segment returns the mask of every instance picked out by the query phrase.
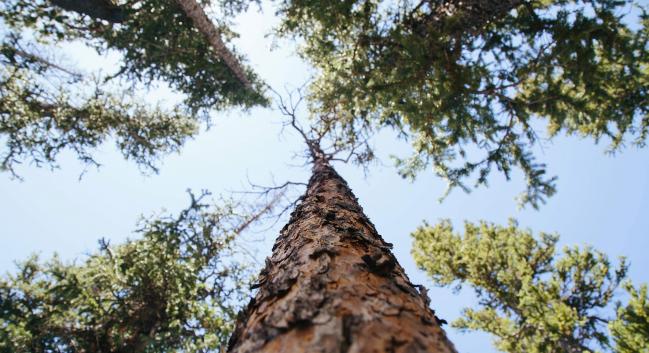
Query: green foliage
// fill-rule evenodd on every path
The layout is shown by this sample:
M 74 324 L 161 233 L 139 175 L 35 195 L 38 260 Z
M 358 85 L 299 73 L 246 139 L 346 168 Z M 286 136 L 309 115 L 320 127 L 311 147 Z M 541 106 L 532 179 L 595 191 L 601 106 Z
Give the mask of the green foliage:
M 350 0 L 341 1 L 283 0 L 280 12 L 284 18 L 278 33 L 303 37 L 302 54 L 319 69 L 320 73 L 310 89 L 311 110 L 315 116 L 334 111 L 340 123 L 350 125 L 349 134 L 385 126 L 394 127 L 413 144 L 414 154 L 409 158 L 399 158 L 397 163 L 403 176 L 412 178 L 421 170 L 430 166 L 453 187 L 469 190 L 465 180 L 475 178 L 475 186 L 485 185 L 494 167 L 508 178 L 514 169 L 522 170 L 528 186 L 520 201 L 536 207 L 555 191 L 555 178 L 546 176 L 546 166 L 535 161 L 534 149 L 543 139 L 536 130 L 544 123 L 550 138 L 561 133 L 610 140 L 610 150 L 620 149 L 626 139 L 644 146 L 649 128 L 648 101 L 649 73 L 647 45 L 649 16 L 632 0 L 555 1 L 412 1 Z
M 193 109 L 208 108 L 220 109 L 231 106 L 247 107 L 267 104 L 266 98 L 260 93 L 264 86 L 250 68 L 245 69 L 247 76 L 254 85 L 254 91 L 246 89 L 222 61 L 216 59 L 211 48 L 186 16 L 180 11 L 174 0 L 150 0 L 146 1 L 126 1 L 123 6 L 127 11 L 126 20 L 118 26 L 109 26 L 93 23 L 87 36 L 100 38 L 103 42 L 100 48 L 116 49 L 125 54 L 121 70 L 128 78 L 151 82 L 157 79 L 163 80 L 179 91 L 187 94 L 187 105 Z M 224 24 L 218 27 L 228 38 L 235 35 Z M 239 11 L 239 7 L 228 11 Z M 243 62 L 243 57 L 238 56 L 239 61 Z M 233 1 L 225 1 L 226 5 Z
M 138 232 L 142 237 L 118 246 L 111 246 L 102 240 L 99 252 L 91 256 L 81 264 L 67 264 L 55 257 L 47 262 L 40 262 L 35 256 L 21 264 L 17 273 L 0 280 L 0 352 L 190 352 L 221 351 L 232 329 L 238 305 L 246 294 L 249 275 L 247 267 L 234 260 L 234 237 L 242 225 L 250 222 L 250 216 L 242 212 L 231 202 L 218 207 L 212 207 L 192 195 L 192 204 L 176 217 L 165 216 L 144 221 Z
M 63 150 L 72 150 L 83 162 L 96 163 L 90 151 L 112 136 L 126 158 L 135 160 L 139 165 L 155 170 L 158 157 L 178 150 L 186 140 L 197 133 L 201 116 L 207 116 L 209 110 L 236 106 L 245 108 L 268 103 L 261 93 L 262 84 L 250 70 L 246 69 L 254 90 L 246 89 L 222 62 L 215 57 L 211 48 L 173 0 L 128 1 L 110 6 L 120 14 L 113 22 L 52 6 L 49 1 L 8 0 L 0 3 L 0 138 L 6 147 L 0 154 L 0 169 L 14 172 L 16 164 L 26 162 L 56 166 L 56 156 Z M 122 54 L 121 67 L 111 76 L 90 78 L 68 69 L 46 53 L 60 44 L 78 40 L 94 48 L 101 54 L 116 51 Z M 147 103 L 137 95 L 137 87 L 150 85 L 160 79 L 185 95 L 184 103 L 171 109 L 162 109 Z M 248 1 L 223 0 L 219 4 L 224 15 L 231 15 L 246 8 Z M 224 24 L 219 26 L 227 38 L 234 36 Z M 98 6 L 99 1 L 83 5 Z M 128 87 L 116 89 L 115 85 Z M 58 1 L 72 3 L 76 1 Z
M 639 289 L 635 289 L 629 282 L 625 286 L 631 297 L 629 303 L 624 307 L 618 308 L 617 319 L 611 322 L 609 326 L 616 343 L 616 351 L 620 353 L 645 353 L 649 352 L 649 298 L 647 290 L 647 285 L 642 285 Z
M 520 229 L 513 220 L 506 228 L 484 222 L 478 224 L 466 223 L 464 234 L 454 234 L 452 225 L 446 220 L 435 226 L 425 225 L 413 233 L 414 242 L 413 254 L 418 266 L 429 274 L 436 285 L 460 287 L 467 284 L 475 290 L 479 300 L 477 308 L 465 309 L 462 317 L 453 322 L 452 326 L 466 330 L 481 330 L 496 336 L 495 344 L 498 349 L 507 352 L 594 352 L 597 345 L 603 348 L 611 348 L 606 327 L 608 320 L 603 311 L 611 305 L 615 291 L 626 276 L 627 266 L 623 258 L 615 269 L 604 254 L 590 248 L 567 247 L 559 257 L 554 250 L 559 236 L 542 233 L 536 239 L 529 231 Z M 618 319 L 609 324 L 616 343 L 615 352 L 640 352 L 648 347 L 649 328 L 646 286 L 638 292 L 628 285 L 632 298 L 628 306 L 618 309 Z
M 14 173 L 15 165 L 24 161 L 29 161 L 38 165 L 44 164 L 55 165 L 57 155 L 66 148 L 74 151 L 79 159 L 87 163 L 96 163 L 90 152 L 112 135 L 126 158 L 135 160 L 138 164 L 155 169 L 155 162 L 159 156 L 177 151 L 184 142 L 198 131 L 198 123 L 179 108 L 169 111 L 150 107 L 133 98 L 131 90 L 118 93 L 103 90 L 99 85 L 89 80 L 63 74 L 68 80 L 57 80 L 56 69 L 47 64 L 21 57 L 15 53 L 15 47 L 4 46 L 0 58 L 4 66 L 0 68 L 0 133 L 6 146 L 0 157 L 0 170 L 8 170 Z
M 33 31 L 39 41 L 56 42 L 66 40 L 82 39 L 103 54 L 112 49 L 120 52 L 123 56 L 120 69 L 115 76 L 122 76 L 149 84 L 156 80 L 162 80 L 188 96 L 185 103 L 193 110 L 214 108 L 219 109 L 231 106 L 248 107 L 268 102 L 261 94 L 262 84 L 251 70 L 247 69 L 248 78 L 254 84 L 255 90 L 246 90 L 225 65 L 213 55 L 212 49 L 173 0 L 128 0 L 116 2 L 116 8 L 121 14 L 118 24 L 56 7 L 44 0 L 35 1 L 9 0 L 2 5 L 2 19 L 12 30 L 18 32 L 18 37 L 24 37 L 27 30 Z M 217 3 L 225 15 L 231 15 L 246 8 L 248 3 L 240 0 L 224 0 Z M 219 28 L 228 39 L 236 35 L 223 24 Z M 212 2 L 203 2 L 204 7 Z

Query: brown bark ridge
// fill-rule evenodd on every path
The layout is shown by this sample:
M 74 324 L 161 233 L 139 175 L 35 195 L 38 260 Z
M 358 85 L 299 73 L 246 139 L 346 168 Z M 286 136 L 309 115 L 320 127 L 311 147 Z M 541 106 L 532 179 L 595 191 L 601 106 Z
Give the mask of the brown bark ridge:
M 282 229 L 256 285 L 259 291 L 239 317 L 235 331 L 229 340 L 228 353 L 274 352 L 349 353 L 391 352 L 398 353 L 435 352 L 457 352 L 440 327 L 440 323 L 429 306 L 429 299 L 424 288 L 413 285 L 391 252 L 392 245 L 385 242 L 365 215 L 347 184 L 328 163 L 322 155 L 316 160 L 306 192 L 287 225 Z
M 191 19 L 194 25 L 205 38 L 217 55 L 225 64 L 229 68 L 240 83 L 248 89 L 252 90 L 251 84 L 247 77 L 243 68 L 237 59 L 221 39 L 221 33 L 209 18 L 200 4 L 195 0 L 176 0 L 176 2 L 187 16 Z

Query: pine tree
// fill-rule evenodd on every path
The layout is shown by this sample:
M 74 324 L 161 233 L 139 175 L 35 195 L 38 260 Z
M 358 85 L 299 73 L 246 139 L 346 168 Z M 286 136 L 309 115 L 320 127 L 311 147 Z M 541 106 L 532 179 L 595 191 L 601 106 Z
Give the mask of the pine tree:
M 554 179 L 545 177 L 545 166 L 535 162 L 531 149 L 538 139 L 531 120 L 545 117 L 551 137 L 561 132 L 610 139 L 615 150 L 631 135 L 639 146 L 644 144 L 649 130 L 647 115 L 647 14 L 640 15 L 640 30 L 631 29 L 616 12 L 633 1 L 602 0 L 592 1 L 403 1 L 395 8 L 377 0 L 314 1 L 286 0 L 280 12 L 285 18 L 280 32 L 304 35 L 304 53 L 322 73 L 312 87 L 312 112 L 327 133 L 336 124 L 344 132 L 333 139 L 336 150 L 354 150 L 358 141 L 376 127 L 392 126 L 413 140 L 415 155 L 399 162 L 406 177 L 430 164 L 453 186 L 465 187 L 462 181 L 476 172 L 478 184 L 485 184 L 493 167 L 509 176 L 513 168 L 521 168 L 529 182 L 523 200 L 535 206 L 554 191 Z M 8 29 L 0 51 L 0 133 L 8 142 L 2 170 L 31 157 L 37 163 L 52 162 L 61 148 L 72 148 L 82 160 L 93 160 L 87 150 L 113 134 L 125 155 L 147 165 L 161 152 L 174 151 L 196 132 L 196 113 L 233 106 L 248 107 L 267 103 L 262 91 L 263 84 L 222 44 L 232 33 L 209 22 L 197 1 L 179 0 L 88 1 L 68 0 L 9 0 L 0 5 L 2 20 Z M 322 152 L 318 143 L 308 140 L 314 171 L 301 202 L 280 236 L 256 286 L 260 291 L 241 315 L 229 345 L 230 352 L 282 351 L 356 351 L 451 352 L 455 350 L 441 329 L 424 288 L 412 284 L 358 204 L 349 187 L 330 165 L 333 155 Z M 72 83 L 84 85 L 72 72 L 24 46 L 22 30 L 27 28 L 49 44 L 81 39 L 102 53 L 117 49 L 124 57 L 116 75 L 146 85 L 160 78 L 187 97 L 176 110 L 164 111 L 121 99 L 131 93 L 112 94 L 99 87 L 89 96 L 69 98 L 80 89 L 68 87 Z M 643 323 L 646 291 L 641 289 L 632 306 L 620 310 L 621 319 L 612 329 L 642 346 L 642 325 L 624 331 L 625 324 Z M 159 338 L 145 338 L 140 325 L 122 341 L 120 333 L 129 323 L 111 326 L 103 350 L 138 350 Z M 35 332 L 53 347 L 60 348 L 61 338 L 48 332 L 69 328 L 67 320 L 43 327 L 50 317 L 36 317 Z M 54 263 L 52 279 L 36 283 L 34 293 L 41 296 L 40 283 L 60 289 L 57 274 L 84 272 Z M 42 90 L 41 83 L 54 71 L 73 77 L 53 90 Z M 575 350 L 584 347 L 569 333 L 547 344 Z M 92 277 L 85 277 L 81 293 L 97 291 L 113 296 L 111 277 L 104 288 L 92 287 Z M 21 301 L 11 311 L 12 336 L 23 328 Z M 113 256 L 108 252 L 87 266 L 101 273 L 121 270 L 103 266 Z M 186 335 L 175 321 L 161 320 L 156 323 L 173 327 L 161 336 Z M 246 7 L 247 1 L 219 0 L 231 13 Z M 52 289 L 34 312 L 55 307 L 48 300 L 60 294 Z M 134 267 L 155 263 L 156 251 L 152 251 Z M 105 320 L 101 313 L 91 312 L 74 319 Z M 514 347 L 536 344 L 533 337 L 512 343 Z M 373 154 L 367 149 L 355 159 L 364 164 Z M 590 326 L 584 332 L 586 339 L 600 334 Z M 155 292 L 161 285 L 156 282 L 139 292 Z M 153 348 L 164 350 L 178 347 L 173 342 Z M 10 298 L 16 282 L 3 286 Z M 153 247 L 164 245 L 158 240 L 141 244 Z M 179 255 L 172 240 L 170 257 Z M 74 334 L 65 338 L 73 351 Z M 190 313 L 182 320 L 201 321 Z M 176 302 L 186 291 L 172 293 Z M 191 332 L 201 334 L 213 326 Z M 576 296 L 593 294 L 585 289 Z M 164 274 L 167 265 L 155 268 Z M 24 269 L 37 268 L 31 262 Z M 601 294 L 609 298 L 608 287 Z
M 609 328 L 614 339 L 616 352 L 623 353 L 649 353 L 649 295 L 646 283 L 637 288 L 630 283 L 626 283 L 625 288 L 630 296 L 629 302 L 624 306 L 619 306 L 616 320 L 609 323 Z
M 335 112 L 338 120 L 347 124 L 347 134 L 353 135 L 382 128 L 391 128 L 412 144 L 412 155 L 397 156 L 397 166 L 404 177 L 413 178 L 428 167 L 448 182 L 449 190 L 456 187 L 467 190 L 487 183 L 489 174 L 497 171 L 509 179 L 516 170 L 526 177 L 526 189 L 520 196 L 521 203 L 537 207 L 556 191 L 555 177 L 547 174 L 545 165 L 536 160 L 535 150 L 544 140 L 561 134 L 576 135 L 610 143 L 610 151 L 619 150 L 627 142 L 643 147 L 649 134 L 649 65 L 649 17 L 645 2 L 634 0 L 545 0 L 541 1 L 453 0 L 386 1 L 374 0 L 314 1 L 282 0 L 281 5 L 282 23 L 279 32 L 290 37 L 301 37 L 301 54 L 318 70 L 309 92 L 311 112 L 315 119 L 324 113 Z
M 235 35 L 225 24 L 217 25 L 206 15 L 201 3 L 190 0 L 81 1 L 75 0 L 8 0 L 0 3 L 0 134 L 4 147 L 0 154 L 0 170 L 13 172 L 16 165 L 26 162 L 55 166 L 57 157 L 63 150 L 72 150 L 82 162 L 94 164 L 93 149 L 112 136 L 125 157 L 148 169 L 156 171 L 156 162 L 162 155 L 178 151 L 187 140 L 197 134 L 201 121 L 209 122 L 211 113 L 233 107 L 247 108 L 269 103 L 264 96 L 264 85 L 252 70 L 243 64 L 243 57 L 224 45 Z M 105 73 L 85 73 L 77 71 L 60 58 L 58 46 L 73 41 L 80 42 L 103 54 L 114 50 L 122 55 L 118 67 Z M 162 108 L 143 99 L 141 91 L 158 81 L 164 82 L 185 98 L 175 106 Z M 219 6 L 224 16 L 243 11 L 249 4 L 224 0 L 212 2 Z
M 116 246 L 100 239 L 100 250 L 79 263 L 68 263 L 56 257 L 45 262 L 33 257 L 21 263 L 15 274 L 0 279 L 0 353 L 60 352 L 71 353 L 203 352 L 220 350 L 225 344 L 234 326 L 234 319 L 242 301 L 248 295 L 249 265 L 232 255 L 238 251 L 236 236 L 270 210 L 272 203 L 258 209 L 252 209 L 238 201 L 224 199 L 215 205 L 208 203 L 205 193 L 197 196 L 191 195 L 191 204 L 177 215 L 153 217 L 142 222 L 137 232 L 141 237 Z
M 277 239 L 273 251 L 255 286 L 260 289 L 238 319 L 237 326 L 230 340 L 228 352 L 235 353 L 270 352 L 456 352 L 440 327 L 440 322 L 429 307 L 430 301 L 424 288 L 412 284 L 390 250 L 392 245 L 384 241 L 362 210 L 348 185 L 329 164 L 330 156 L 322 152 L 316 142 L 311 141 L 309 145 L 313 159 L 313 172 L 304 195 Z
M 466 285 L 474 290 L 478 299 L 478 307 L 464 309 L 462 316 L 450 324 L 458 329 L 486 331 L 494 336 L 494 344 L 500 351 L 513 353 L 596 352 L 600 348 L 608 352 L 647 352 L 649 345 L 649 301 L 646 284 L 637 291 L 626 279 L 628 267 L 623 258 L 614 268 L 605 254 L 589 247 L 566 247 L 560 255 L 556 250 L 558 235 L 542 233 L 535 237 L 529 230 L 520 229 L 514 220 L 507 227 L 484 222 L 478 224 L 466 223 L 464 234 L 455 234 L 449 221 L 443 221 L 435 226 L 425 225 L 413 233 L 413 254 L 418 266 L 429 274 L 435 285 L 459 288 Z M 622 283 L 631 298 L 626 305 L 618 303 L 617 317 L 611 318 L 610 312 L 615 293 Z

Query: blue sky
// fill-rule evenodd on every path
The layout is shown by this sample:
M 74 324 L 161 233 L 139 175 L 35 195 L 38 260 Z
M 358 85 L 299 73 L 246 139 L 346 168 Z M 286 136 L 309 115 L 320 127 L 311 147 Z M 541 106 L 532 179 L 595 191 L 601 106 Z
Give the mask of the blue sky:
M 83 166 L 70 155 L 61 156 L 60 169 L 51 170 L 25 166 L 18 170 L 25 181 L 11 180 L 7 174 L 0 174 L 0 272 L 14 270 L 14 262 L 36 252 L 48 257 L 55 251 L 68 260 L 82 260 L 85 254 L 95 251 L 98 238 L 105 237 L 116 243 L 130 236 L 140 215 L 149 215 L 163 210 L 176 211 L 187 205 L 186 189 L 208 189 L 216 194 L 245 188 L 248 180 L 261 184 L 284 180 L 307 181 L 309 174 L 308 168 L 296 166 L 295 154 L 304 148 L 297 135 L 287 130 L 280 134 L 282 115 L 271 109 L 254 109 L 248 112 L 214 113 L 214 126 L 188 143 L 179 154 L 166 157 L 157 175 L 143 175 L 134 164 L 123 160 L 110 143 L 102 147 L 94 154 L 103 165 L 99 170 L 91 169 L 79 180 Z M 339 172 L 349 183 L 367 214 L 385 239 L 395 244 L 395 254 L 414 283 L 430 284 L 423 273 L 418 271 L 409 253 L 411 244 L 409 233 L 425 220 L 431 223 L 447 217 L 461 230 L 463 220 L 475 221 L 482 220 L 503 224 L 511 217 L 518 219 L 521 226 L 534 230 L 560 233 L 562 245 L 590 245 L 606 252 L 612 259 L 626 255 L 631 265 L 630 278 L 636 283 L 649 283 L 649 258 L 646 254 L 649 244 L 649 150 L 627 148 L 615 156 L 605 155 L 605 145 L 594 145 L 591 140 L 560 137 L 545 145 L 536 157 L 548 164 L 550 173 L 559 176 L 557 193 L 540 210 L 518 209 L 514 197 L 524 189 L 524 181 L 517 175 L 508 183 L 499 175 L 492 176 L 489 189 L 483 188 L 468 194 L 456 189 L 442 204 L 437 201 L 445 189 L 444 182 L 430 172 L 421 174 L 414 183 L 400 179 L 389 159 L 390 154 L 408 154 L 408 146 L 396 140 L 393 134 L 385 131 L 373 141 L 382 162 L 371 167 L 367 176 L 355 166 L 335 165 Z M 272 9 L 262 14 L 253 11 L 237 20 L 241 37 L 235 42 L 239 50 L 248 56 L 253 67 L 276 89 L 299 86 L 309 79 L 309 69 L 295 56 L 291 42 L 281 41 L 276 43 L 279 49 L 270 50 L 274 40 L 265 36 L 275 21 Z M 456 294 L 446 288 L 430 288 L 432 306 L 441 317 L 450 321 L 459 316 L 461 308 L 473 303 L 472 292 L 466 291 Z M 490 338 L 483 334 L 458 332 L 448 328 L 448 332 L 460 352 L 488 352 Z M 260 259 L 268 255 L 277 232 L 277 228 L 253 236 L 265 240 L 253 243 Z M 77 58 L 79 67 L 91 68 L 102 64 L 89 53 L 77 51 L 71 57 Z M 154 99 L 171 100 L 172 96 L 163 89 Z

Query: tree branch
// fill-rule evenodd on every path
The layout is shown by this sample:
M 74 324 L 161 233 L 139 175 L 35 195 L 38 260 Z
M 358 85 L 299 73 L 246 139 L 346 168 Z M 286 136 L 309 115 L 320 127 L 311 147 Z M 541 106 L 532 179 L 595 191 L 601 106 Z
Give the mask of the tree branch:
M 77 72 L 75 72 L 52 62 L 45 58 L 25 51 L 16 47 L 12 48 L 15 54 L 27 60 L 32 60 L 30 61 L 38 62 L 45 66 L 58 70 L 71 76 L 76 79 L 80 79 L 84 76 Z
M 105 20 L 111 23 L 120 23 L 124 21 L 126 16 L 124 9 L 114 4 L 109 0 L 51 0 L 52 4 L 60 7 L 66 10 L 75 12 L 86 15 L 91 17 Z

